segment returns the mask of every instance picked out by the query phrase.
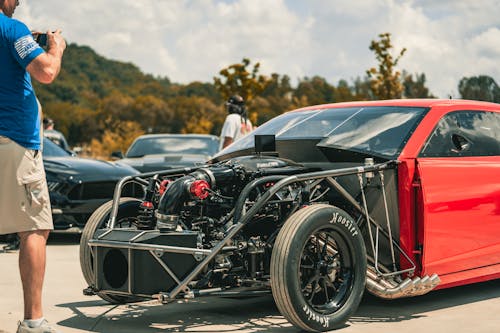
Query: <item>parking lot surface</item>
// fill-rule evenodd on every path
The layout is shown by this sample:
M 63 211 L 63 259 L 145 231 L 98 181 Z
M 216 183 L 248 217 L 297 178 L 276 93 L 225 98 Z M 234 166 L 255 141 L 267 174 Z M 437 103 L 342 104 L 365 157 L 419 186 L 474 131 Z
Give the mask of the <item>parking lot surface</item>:
M 48 261 L 44 293 L 45 316 L 59 331 L 70 333 L 87 332 L 124 333 L 183 332 L 300 332 L 290 325 L 278 311 L 271 296 L 242 299 L 214 298 L 201 298 L 188 301 L 181 301 L 162 306 L 155 301 L 124 305 L 110 305 L 96 296 L 83 296 L 82 291 L 86 286 L 80 270 L 78 252 L 78 237 L 67 235 L 55 235 L 50 238 L 48 246 Z M 358 310 L 345 327 L 335 332 L 344 333 L 397 332 L 401 333 L 442 332 L 464 332 L 487 333 L 500 332 L 500 279 L 488 282 L 438 291 L 420 297 L 387 301 L 381 300 L 369 295 L 365 296 Z M 17 266 L 18 252 L 0 253 L 0 333 L 14 333 L 18 322 L 22 317 L 22 291 Z

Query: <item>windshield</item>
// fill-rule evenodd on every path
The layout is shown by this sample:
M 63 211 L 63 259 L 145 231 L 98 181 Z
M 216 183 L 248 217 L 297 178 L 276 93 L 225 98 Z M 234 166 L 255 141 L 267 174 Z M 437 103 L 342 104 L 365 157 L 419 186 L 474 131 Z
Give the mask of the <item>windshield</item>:
M 46 157 L 64 157 L 71 156 L 71 154 L 67 151 L 61 148 L 61 147 L 54 143 L 49 139 L 44 137 L 43 140 L 43 156 Z
M 173 136 L 171 137 L 146 137 L 137 139 L 129 149 L 126 155 L 127 158 L 141 157 L 145 155 L 160 154 L 187 154 L 212 155 L 218 151 L 219 145 L 219 141 L 217 137 L 202 137 L 180 136 Z
M 254 135 L 275 135 L 277 141 L 281 140 L 302 139 L 318 139 L 323 140 L 317 145 L 321 147 L 350 150 L 392 158 L 398 155 L 412 132 L 425 113 L 426 108 L 408 107 L 356 107 L 352 108 L 336 108 L 316 110 L 296 111 L 286 113 L 270 120 L 255 130 L 252 134 L 242 138 L 222 151 L 217 155 L 222 155 L 240 150 L 254 148 Z

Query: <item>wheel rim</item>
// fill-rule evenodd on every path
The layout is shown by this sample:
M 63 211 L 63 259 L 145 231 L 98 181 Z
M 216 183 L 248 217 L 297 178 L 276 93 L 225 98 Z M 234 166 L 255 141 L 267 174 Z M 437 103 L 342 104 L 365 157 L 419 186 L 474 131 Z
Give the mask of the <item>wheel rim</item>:
M 354 279 L 353 254 L 342 236 L 332 228 L 328 227 L 326 228 L 321 228 L 310 234 L 303 247 L 299 267 L 299 277 L 301 292 L 306 303 L 316 311 L 324 315 L 328 315 L 333 313 L 340 309 L 346 302 L 351 292 Z

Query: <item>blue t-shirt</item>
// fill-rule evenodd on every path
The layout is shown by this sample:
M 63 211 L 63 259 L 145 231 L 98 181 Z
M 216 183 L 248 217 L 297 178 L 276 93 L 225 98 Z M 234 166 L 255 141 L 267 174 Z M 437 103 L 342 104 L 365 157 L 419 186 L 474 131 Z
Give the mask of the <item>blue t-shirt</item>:
M 30 62 L 44 51 L 34 40 L 27 26 L 19 21 L 8 17 L 0 12 L 0 135 L 8 137 L 19 144 L 29 149 L 40 150 L 40 112 L 30 76 L 26 69 Z

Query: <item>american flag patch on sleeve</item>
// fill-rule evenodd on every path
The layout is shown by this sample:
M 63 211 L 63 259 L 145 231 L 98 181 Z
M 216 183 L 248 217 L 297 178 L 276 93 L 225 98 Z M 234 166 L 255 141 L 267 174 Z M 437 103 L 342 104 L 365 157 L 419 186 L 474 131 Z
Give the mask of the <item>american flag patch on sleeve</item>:
M 35 41 L 31 35 L 27 35 L 22 37 L 15 41 L 14 45 L 15 49 L 18 54 L 18 56 L 22 59 L 26 58 L 30 53 L 39 47 L 39 46 Z

